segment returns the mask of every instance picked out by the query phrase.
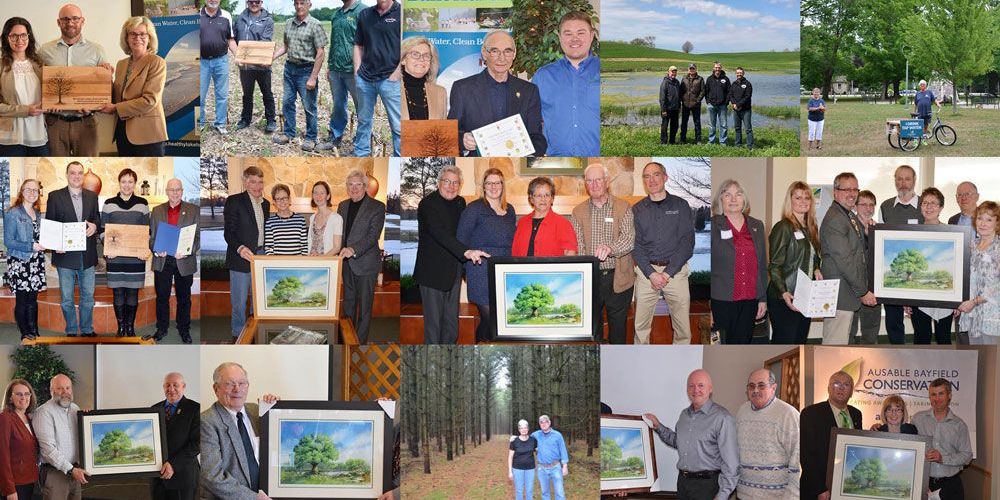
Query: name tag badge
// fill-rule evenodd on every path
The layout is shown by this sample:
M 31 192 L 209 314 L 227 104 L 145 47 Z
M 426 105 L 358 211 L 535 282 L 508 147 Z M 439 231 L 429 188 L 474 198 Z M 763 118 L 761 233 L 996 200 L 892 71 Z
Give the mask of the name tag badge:
M 720 237 L 725 240 L 728 239 L 732 239 L 733 235 L 733 234 L 732 230 L 721 230 L 720 233 Z
M 919 224 L 919 223 L 918 219 L 908 219 L 907 224 Z
M 612 217 L 607 217 L 603 220 L 607 223 L 613 223 L 614 221 Z
M 805 238 L 804 234 L 799 230 L 797 230 L 793 233 L 796 240 L 801 240 Z

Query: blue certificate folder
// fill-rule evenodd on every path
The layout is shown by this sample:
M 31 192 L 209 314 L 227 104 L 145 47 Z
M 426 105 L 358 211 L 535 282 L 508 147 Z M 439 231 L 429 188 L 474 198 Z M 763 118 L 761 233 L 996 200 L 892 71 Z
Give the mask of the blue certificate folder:
M 153 252 L 156 253 L 166 252 L 170 256 L 176 254 L 178 245 L 181 227 L 160 221 L 157 226 L 156 237 L 154 243 Z

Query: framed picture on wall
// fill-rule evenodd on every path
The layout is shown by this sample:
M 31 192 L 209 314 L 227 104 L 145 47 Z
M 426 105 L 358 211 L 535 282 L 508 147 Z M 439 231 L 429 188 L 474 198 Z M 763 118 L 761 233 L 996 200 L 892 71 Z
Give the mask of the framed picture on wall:
M 924 459 L 926 451 L 932 447 L 932 437 L 897 433 L 834 428 L 831 432 L 827 478 L 831 487 L 830 496 L 831 500 L 867 498 L 909 500 L 923 499 L 928 488 L 930 464 Z
M 494 327 L 493 340 L 508 341 L 556 342 L 561 341 L 592 341 L 593 305 L 597 291 L 595 279 L 599 271 L 599 260 L 589 256 L 570 256 L 566 257 L 494 257 L 487 259 L 492 322 Z
M 655 453 L 652 430 L 640 416 L 611 414 L 601 416 L 600 429 L 600 448 L 601 452 L 600 471 L 600 488 L 602 494 L 649 492 L 657 477 Z
M 252 280 L 252 292 L 254 316 L 260 319 L 327 320 L 334 321 L 339 317 L 338 303 L 341 275 L 342 258 L 338 256 L 254 256 L 251 264 Z
M 78 412 L 78 448 L 80 452 L 81 466 L 89 476 L 132 474 L 159 476 L 164 461 L 168 461 L 165 431 L 165 417 L 162 412 L 151 408 L 130 408 L 132 409 L 95 410 L 87 412 Z
M 260 488 L 272 498 L 333 498 L 374 499 L 393 488 L 394 431 L 389 417 L 377 402 L 280 401 L 262 417 L 260 447 Z
M 897 225 L 879 224 L 874 227 L 873 237 L 869 250 L 869 282 L 873 284 L 873 292 L 880 303 L 899 305 L 954 308 L 969 297 L 969 280 L 972 231 L 969 227 L 942 224 L 938 225 Z

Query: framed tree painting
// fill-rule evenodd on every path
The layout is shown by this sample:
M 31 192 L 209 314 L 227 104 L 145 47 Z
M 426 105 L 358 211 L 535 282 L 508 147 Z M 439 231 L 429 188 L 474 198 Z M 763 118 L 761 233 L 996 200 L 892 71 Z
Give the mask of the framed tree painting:
M 98 410 L 77 413 L 78 433 L 78 447 L 80 451 L 81 467 L 91 476 L 126 474 L 159 475 L 164 462 L 168 460 L 165 431 L 165 416 L 161 411 L 150 408 L 134 408 L 130 409 Z
M 887 304 L 947 308 L 954 308 L 969 297 L 969 280 L 972 228 L 952 225 L 895 225 L 879 224 L 874 227 L 872 242 L 869 248 L 869 281 L 879 302 Z
M 648 492 L 657 478 L 657 471 L 652 430 L 640 416 L 611 414 L 601 416 L 600 429 L 600 487 L 602 495 L 607 494 Z
M 493 340 L 508 341 L 552 342 L 567 341 L 591 341 L 594 320 L 593 305 L 597 291 L 595 279 L 599 271 L 599 260 L 589 256 L 571 256 L 567 257 L 494 257 L 487 259 L 491 310 L 493 329 Z
M 341 275 L 342 258 L 338 256 L 254 256 L 251 264 L 252 280 L 252 292 L 254 316 L 260 319 L 325 320 L 335 321 L 339 316 L 338 303 Z
M 898 433 L 832 428 L 831 433 L 827 478 L 831 486 L 830 495 L 831 500 L 843 500 L 864 498 L 892 500 L 919 500 L 927 498 L 930 464 L 924 459 L 926 451 L 932 447 L 932 437 Z
M 260 448 L 261 488 L 273 499 L 296 498 L 331 498 L 374 499 L 393 488 L 394 431 L 389 417 L 377 402 L 280 401 L 262 417 Z

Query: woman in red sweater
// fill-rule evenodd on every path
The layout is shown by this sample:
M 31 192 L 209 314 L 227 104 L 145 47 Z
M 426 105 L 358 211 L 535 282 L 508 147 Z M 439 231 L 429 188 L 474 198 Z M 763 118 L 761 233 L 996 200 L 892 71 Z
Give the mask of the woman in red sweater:
M 0 497 L 7 500 L 16 494 L 16 500 L 31 500 L 35 484 L 39 478 L 38 459 L 38 443 L 31 428 L 28 415 L 35 410 L 36 402 L 35 395 L 29 383 L 22 379 L 13 379 L 6 389 L 3 401 L 3 409 L 0 413 Z
M 512 247 L 512 256 L 536 256 L 543 257 L 576 255 L 578 250 L 576 237 L 572 225 L 567 219 L 551 210 L 553 204 L 555 188 L 554 184 L 548 177 L 537 177 L 530 182 L 528 188 L 529 201 L 534 209 L 531 217 L 522 217 L 517 224 Z

